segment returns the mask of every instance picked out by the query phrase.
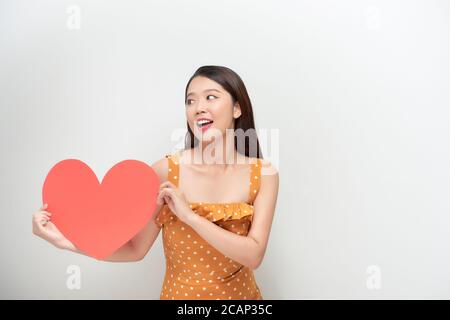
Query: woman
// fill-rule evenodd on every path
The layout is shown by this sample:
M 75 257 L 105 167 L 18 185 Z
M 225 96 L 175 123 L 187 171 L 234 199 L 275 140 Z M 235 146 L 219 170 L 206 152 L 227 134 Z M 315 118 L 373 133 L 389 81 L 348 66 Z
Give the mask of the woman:
M 255 130 L 252 107 L 245 85 L 237 74 L 228 68 L 217 66 L 203 66 L 198 69 L 187 83 L 185 94 L 185 104 L 188 130 L 185 149 L 178 153 L 166 156 L 152 165 L 161 182 L 155 214 L 143 230 L 104 261 L 137 261 L 143 259 L 162 229 L 164 250 L 166 261 L 166 272 L 160 299 L 263 299 L 252 272 L 261 264 L 267 245 L 278 194 L 278 174 L 271 164 L 262 161 L 261 151 Z M 33 215 L 33 232 L 59 248 L 81 253 L 70 241 L 63 236 L 51 221 L 51 213 L 45 211 L 47 204 Z

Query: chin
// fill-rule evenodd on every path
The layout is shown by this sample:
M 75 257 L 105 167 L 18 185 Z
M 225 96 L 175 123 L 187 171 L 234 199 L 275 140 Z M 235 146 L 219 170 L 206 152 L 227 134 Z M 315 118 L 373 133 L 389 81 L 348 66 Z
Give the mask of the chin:
M 223 134 L 219 129 L 215 128 L 211 128 L 206 131 L 206 132 L 202 134 L 201 132 L 194 132 L 195 137 L 201 142 L 210 142 L 214 140 L 213 138 L 216 138 L 216 142 L 218 137 L 222 137 L 224 135 Z
M 198 139 L 200 143 L 209 143 L 213 141 L 212 137 L 208 136 L 204 136 L 200 138 L 198 136 L 197 139 Z

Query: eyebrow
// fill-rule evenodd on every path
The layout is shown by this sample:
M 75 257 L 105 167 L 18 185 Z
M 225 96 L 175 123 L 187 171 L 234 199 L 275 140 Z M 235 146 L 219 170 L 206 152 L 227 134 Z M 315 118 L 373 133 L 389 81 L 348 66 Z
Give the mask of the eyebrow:
M 204 93 L 210 91 L 215 91 L 220 93 L 222 92 L 216 89 L 207 89 L 202 92 Z M 195 93 L 193 92 L 191 92 L 186 95 L 189 96 Z

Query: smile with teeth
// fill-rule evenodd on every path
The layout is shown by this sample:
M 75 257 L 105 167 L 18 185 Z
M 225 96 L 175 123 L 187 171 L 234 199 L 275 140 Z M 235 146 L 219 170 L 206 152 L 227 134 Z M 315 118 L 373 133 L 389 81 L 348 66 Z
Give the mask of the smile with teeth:
M 202 120 L 197 121 L 197 125 L 199 128 L 208 127 L 214 122 L 211 120 L 202 119 Z

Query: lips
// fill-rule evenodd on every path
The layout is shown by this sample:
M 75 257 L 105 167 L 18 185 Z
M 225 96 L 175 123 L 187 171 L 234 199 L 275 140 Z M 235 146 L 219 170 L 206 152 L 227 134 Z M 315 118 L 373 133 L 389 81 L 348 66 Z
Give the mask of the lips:
M 212 125 L 213 124 L 213 120 L 205 118 L 200 118 L 196 120 L 196 124 L 199 129 L 203 132 L 204 132 L 209 129 Z
M 197 119 L 196 123 L 199 128 L 201 128 L 205 126 L 209 125 L 213 123 L 213 120 L 204 118 L 200 118 L 202 119 Z

